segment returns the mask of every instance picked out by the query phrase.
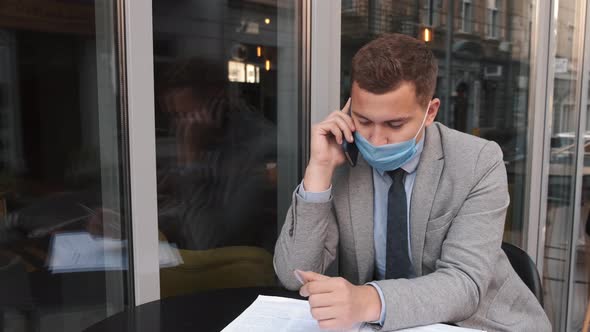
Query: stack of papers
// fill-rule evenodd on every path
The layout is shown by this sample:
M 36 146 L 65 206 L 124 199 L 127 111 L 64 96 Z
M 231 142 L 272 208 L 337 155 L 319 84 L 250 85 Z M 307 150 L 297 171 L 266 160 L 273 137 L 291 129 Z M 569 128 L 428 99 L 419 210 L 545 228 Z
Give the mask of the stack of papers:
M 318 323 L 311 315 L 308 301 L 278 297 L 264 296 L 260 295 L 248 308 L 221 332 L 321 332 Z M 443 324 L 432 325 L 400 330 L 406 332 L 480 332 L 482 331 L 451 326 Z M 336 331 L 339 332 L 371 332 L 374 330 L 368 326 L 360 325 L 345 331 Z
M 57 233 L 52 238 L 50 252 L 47 264 L 49 270 L 55 273 L 61 273 L 89 271 L 127 270 L 128 266 L 128 251 L 127 240 L 112 239 L 100 237 L 96 237 L 86 232 L 75 232 L 73 233 Z M 184 263 L 177 249 L 172 245 L 162 240 L 159 245 L 159 258 L 160 268 L 177 266 Z

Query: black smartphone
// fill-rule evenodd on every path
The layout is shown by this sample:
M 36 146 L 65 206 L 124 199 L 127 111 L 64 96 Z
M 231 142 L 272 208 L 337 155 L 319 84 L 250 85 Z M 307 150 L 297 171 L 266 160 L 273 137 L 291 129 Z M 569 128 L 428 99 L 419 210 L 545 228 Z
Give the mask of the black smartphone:
M 345 156 L 352 167 L 356 166 L 358 155 L 358 149 L 354 141 L 350 144 L 343 136 L 343 140 L 341 145 Z M 351 102 L 349 109 L 351 111 L 351 107 L 352 103 Z M 353 113 L 351 112 L 348 114 L 350 115 Z

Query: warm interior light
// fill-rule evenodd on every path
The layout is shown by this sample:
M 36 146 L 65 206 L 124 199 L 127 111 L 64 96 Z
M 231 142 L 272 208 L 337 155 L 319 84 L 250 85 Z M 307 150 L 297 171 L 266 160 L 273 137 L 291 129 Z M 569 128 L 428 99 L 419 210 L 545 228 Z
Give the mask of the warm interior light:
M 429 27 L 425 28 L 424 27 L 423 36 L 423 40 L 426 42 L 431 42 L 433 38 L 432 32 L 431 28 L 427 28 Z
M 271 65 L 270 60 L 266 60 L 265 63 L 265 67 L 266 71 L 270 71 Z
M 268 24 L 266 25 L 270 24 L 271 21 L 270 18 L 265 18 L 264 22 L 266 23 L 264 24 Z
M 241 62 L 237 61 L 233 61 L 231 60 L 229 61 L 228 62 L 228 80 L 231 82 L 245 82 L 246 80 L 246 71 L 245 64 Z
M 249 83 L 256 83 L 256 74 L 255 65 L 251 64 L 247 64 L 246 67 L 246 82 Z
M 262 48 L 261 46 L 257 46 L 257 56 L 260 57 L 262 56 Z

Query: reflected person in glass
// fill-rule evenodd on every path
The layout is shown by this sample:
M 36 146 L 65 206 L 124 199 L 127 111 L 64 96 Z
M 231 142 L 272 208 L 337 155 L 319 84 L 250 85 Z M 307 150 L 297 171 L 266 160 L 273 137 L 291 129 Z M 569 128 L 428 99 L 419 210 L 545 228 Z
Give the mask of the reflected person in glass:
M 246 101 L 253 93 L 238 85 L 228 82 L 226 69 L 218 63 L 196 58 L 171 64 L 162 70 L 161 85 L 158 90 L 157 150 L 159 221 L 160 229 L 168 239 L 182 248 L 195 250 L 237 245 L 254 245 L 271 249 L 275 237 L 265 238 L 264 229 L 273 227 L 274 221 L 269 213 L 273 209 L 265 201 L 268 195 L 273 195 L 275 189 L 266 169 L 268 163 L 276 162 L 276 128 L 261 112 Z

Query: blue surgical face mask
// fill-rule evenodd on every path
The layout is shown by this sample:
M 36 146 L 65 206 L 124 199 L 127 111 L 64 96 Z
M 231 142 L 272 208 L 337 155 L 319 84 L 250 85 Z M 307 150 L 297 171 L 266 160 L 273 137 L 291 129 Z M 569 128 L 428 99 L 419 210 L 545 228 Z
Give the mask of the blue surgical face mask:
M 402 166 L 412 158 L 417 152 L 417 144 L 416 139 L 421 132 L 428 114 L 429 104 L 426 113 L 419 130 L 413 138 L 409 140 L 397 143 L 378 146 L 374 146 L 356 131 L 354 134 L 355 136 L 355 143 L 365 160 L 375 169 L 381 172 L 395 170 Z

